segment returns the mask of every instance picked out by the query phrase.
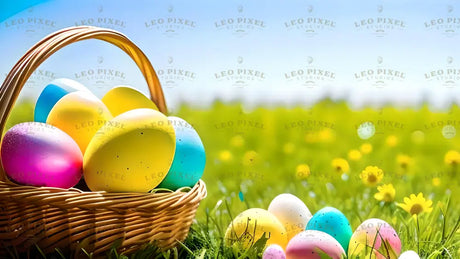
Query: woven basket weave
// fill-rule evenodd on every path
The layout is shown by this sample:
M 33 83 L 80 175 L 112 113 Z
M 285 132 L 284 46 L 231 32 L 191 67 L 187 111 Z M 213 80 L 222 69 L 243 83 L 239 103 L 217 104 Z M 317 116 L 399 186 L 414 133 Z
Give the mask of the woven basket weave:
M 56 248 L 75 251 L 81 247 L 95 255 L 102 255 L 108 251 L 116 241 L 122 243 L 117 250 L 126 254 L 134 252 L 147 243 L 153 243 L 164 250 L 174 247 L 186 238 L 200 202 L 206 195 L 206 186 L 201 180 L 188 192 L 178 191 L 166 193 L 124 193 L 84 192 L 76 188 L 66 189 L 43 187 L 22 186 L 8 181 L 0 161 L 0 252 L 12 248 L 18 252 L 27 251 L 32 247 L 37 246 L 44 252 L 52 252 Z M 53 53 L 65 46 L 75 42 L 87 39 L 97 39 L 112 43 L 127 53 L 135 62 L 146 79 L 152 99 L 163 114 L 167 112 L 164 96 L 157 76 L 151 64 L 143 52 L 124 35 L 113 30 L 94 27 L 82 26 L 67 28 L 50 34 L 35 45 L 20 59 L 7 76 L 0 89 L 0 137 L 2 136 L 7 118 L 23 86 L 34 70 Z

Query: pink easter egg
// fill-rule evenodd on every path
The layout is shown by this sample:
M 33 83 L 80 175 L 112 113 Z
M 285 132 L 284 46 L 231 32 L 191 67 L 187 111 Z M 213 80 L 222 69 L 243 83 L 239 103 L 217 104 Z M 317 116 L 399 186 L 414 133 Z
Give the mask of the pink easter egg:
M 83 156 L 76 142 L 68 135 L 63 131 L 53 126 L 39 122 L 28 122 L 18 124 L 11 128 L 4 136 L 1 146 L 1 159 L 5 172 L 9 178 L 18 183 L 26 185 L 66 188 L 72 187 L 78 183 L 82 175 L 82 166 Z
M 282 247 L 276 244 L 271 244 L 273 245 L 269 245 L 265 250 L 263 254 L 262 259 L 286 259 L 286 256 Z
M 350 241 L 348 253 L 349 255 L 358 256 L 367 256 L 366 247 L 370 248 L 373 247 L 372 251 L 376 258 L 380 259 L 389 258 L 397 258 L 401 252 L 401 241 L 397 233 L 392 226 L 383 220 L 374 218 L 363 221 L 354 232 Z
M 301 232 L 292 238 L 289 242 L 286 248 L 286 259 L 320 259 L 325 257 L 323 256 L 328 256 L 333 259 L 340 259 L 345 253 L 341 245 L 338 241 L 328 234 L 320 231 L 314 230 L 307 230 Z

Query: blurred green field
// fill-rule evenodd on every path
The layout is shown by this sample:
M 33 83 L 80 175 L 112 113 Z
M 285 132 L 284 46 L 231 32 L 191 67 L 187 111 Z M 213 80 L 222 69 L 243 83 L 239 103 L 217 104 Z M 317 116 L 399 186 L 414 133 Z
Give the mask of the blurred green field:
M 460 151 L 460 136 L 452 132 L 460 125 L 460 110 L 455 105 L 448 112 L 432 112 L 425 106 L 415 109 L 398 109 L 391 107 L 376 110 L 372 109 L 352 110 L 343 102 L 325 100 L 309 108 L 302 107 L 284 108 L 259 108 L 248 111 L 239 104 L 225 104 L 217 102 L 210 108 L 204 109 L 183 106 L 172 114 L 183 118 L 193 125 L 202 138 L 207 154 L 207 162 L 203 178 L 207 185 L 208 196 L 199 207 L 196 220 L 189 236 L 177 253 L 179 257 L 202 258 L 235 257 L 252 257 L 261 255 L 261 249 L 245 251 L 223 245 L 223 236 L 231 219 L 246 209 L 258 207 L 266 209 L 273 198 L 282 193 L 291 193 L 303 200 L 312 213 L 326 206 L 332 206 L 342 211 L 351 223 L 353 230 L 364 220 L 376 217 L 385 220 L 395 228 L 402 241 L 402 251 L 415 250 L 424 258 L 460 258 L 460 234 L 458 230 L 460 219 L 460 180 L 458 164 L 460 160 L 454 152 L 446 157 L 448 151 Z M 417 226 L 415 217 L 396 205 L 406 197 L 420 193 L 433 202 L 433 212 L 420 213 Z M 375 186 L 366 186 L 360 177 L 361 172 L 368 166 L 377 166 L 383 170 L 384 178 Z M 31 104 L 16 105 L 8 125 L 11 126 L 19 122 L 32 120 Z M 374 198 L 378 186 L 391 183 L 396 191 L 394 201 L 388 202 L 379 201 Z M 375 135 L 367 140 L 359 139 L 357 132 L 358 125 L 371 121 L 375 127 Z M 332 165 L 332 160 L 342 158 L 348 162 L 349 170 L 341 171 Z M 297 170 L 300 164 L 308 165 L 310 172 Z

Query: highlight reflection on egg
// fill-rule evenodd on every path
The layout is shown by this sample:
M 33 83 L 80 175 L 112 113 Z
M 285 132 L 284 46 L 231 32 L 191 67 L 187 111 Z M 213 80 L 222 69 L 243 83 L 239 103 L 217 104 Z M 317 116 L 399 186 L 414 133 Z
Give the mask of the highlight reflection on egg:
M 176 144 L 176 148 L 173 162 L 166 177 L 165 178 L 158 187 L 161 188 L 165 188 L 175 190 L 181 187 L 185 187 L 187 186 L 192 187 L 196 184 L 203 174 L 205 166 L 206 159 L 204 147 L 198 134 L 192 126 L 184 120 L 177 117 L 171 116 L 167 118 L 175 130 Z
M 107 107 L 111 113 L 114 117 L 119 115 L 130 110 L 142 108 L 148 108 L 158 110 L 156 106 L 153 101 L 148 98 L 143 94 L 134 88 L 127 86 L 118 86 L 111 89 L 105 94 L 101 100 Z
M 283 193 L 275 197 L 271 202 L 268 208 L 268 211 L 277 217 L 286 229 L 289 240 L 299 233 L 306 229 L 305 228 L 312 215 L 308 208 L 304 203 L 304 202 L 297 197 L 291 194 L 287 193 Z
M 165 115 L 153 109 L 136 109 L 121 114 L 109 121 L 99 129 L 90 142 L 84 156 L 84 177 L 89 188 L 93 191 L 122 192 L 147 192 L 157 186 L 165 177 L 173 161 L 175 149 L 175 132 Z
M 34 121 L 46 123 L 47 119 L 50 112 L 56 103 L 63 97 L 69 93 L 77 91 L 90 92 L 87 88 L 78 82 L 73 80 L 64 78 L 54 80 L 46 86 L 40 94 L 37 100 L 34 110 Z
M 1 159 L 4 170 L 9 178 L 21 184 L 36 186 L 44 186 L 51 187 L 68 188 L 72 187 L 78 183 L 82 175 L 82 164 L 83 156 L 77 144 L 71 137 L 61 130 L 53 126 L 39 122 L 28 122 L 18 124 L 9 129 L 4 136 L 1 146 Z
M 107 108 L 97 97 L 90 93 L 78 91 L 70 93 L 61 98 L 54 106 L 50 112 L 47 119 L 47 123 L 59 128 L 71 136 L 77 143 L 84 154 L 88 144 L 99 128 L 103 126 L 106 122 L 113 117 Z

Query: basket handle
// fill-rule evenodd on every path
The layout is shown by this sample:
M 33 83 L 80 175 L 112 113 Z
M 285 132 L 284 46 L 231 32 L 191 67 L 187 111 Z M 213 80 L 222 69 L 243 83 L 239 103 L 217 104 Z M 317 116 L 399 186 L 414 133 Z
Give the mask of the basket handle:
M 147 83 L 152 100 L 157 106 L 160 112 L 167 114 L 167 110 L 163 92 L 157 75 L 146 55 L 130 40 L 126 36 L 119 32 L 109 29 L 90 26 L 78 26 L 62 29 L 47 36 L 30 48 L 26 53 L 14 66 L 7 76 L 0 89 L 0 138 L 2 138 L 5 125 L 11 110 L 17 99 L 25 83 L 34 71 L 44 61 L 54 53 L 63 47 L 75 42 L 88 39 L 99 39 L 110 43 L 118 47 L 128 54 L 135 62 L 141 71 Z M 0 161 L 0 180 L 6 180 L 3 168 Z

